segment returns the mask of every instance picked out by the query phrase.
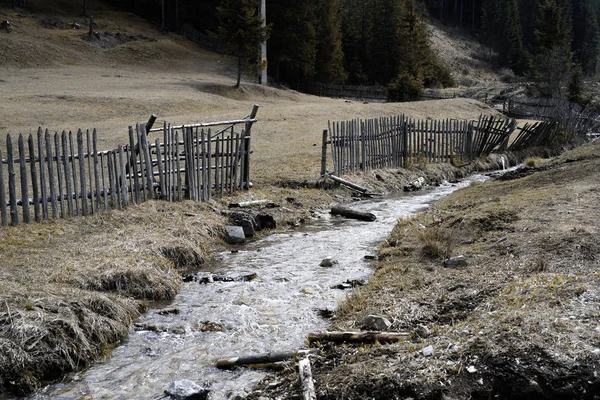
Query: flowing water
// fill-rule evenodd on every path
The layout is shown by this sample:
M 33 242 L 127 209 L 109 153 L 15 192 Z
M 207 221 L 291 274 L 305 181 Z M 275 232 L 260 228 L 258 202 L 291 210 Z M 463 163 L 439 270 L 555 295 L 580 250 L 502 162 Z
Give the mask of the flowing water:
M 407 217 L 426 209 L 430 203 L 475 180 L 486 179 L 479 175 L 455 185 L 445 184 L 437 188 L 391 198 L 362 201 L 351 204 L 353 208 L 374 213 L 377 217 L 376 222 L 364 222 L 333 217 L 324 212 L 313 222 L 295 232 L 275 234 L 239 247 L 237 253 L 231 251 L 220 253 L 211 268 L 214 273 L 233 277 L 254 273 L 259 277 L 251 282 L 184 283 L 176 299 L 164 309 L 178 309 L 179 313 L 160 314 L 161 309 L 153 309 L 140 318 L 139 324 L 158 327 L 157 331 L 147 330 L 133 331 L 126 343 L 115 349 L 109 359 L 71 377 L 66 382 L 49 386 L 32 398 L 37 400 L 89 398 L 98 399 L 161 399 L 168 384 L 175 380 L 186 379 L 211 386 L 210 399 L 226 399 L 243 392 L 264 377 L 266 372 L 242 368 L 226 371 L 215 369 L 214 364 L 217 358 L 250 355 L 273 351 L 279 352 L 305 348 L 305 339 L 308 332 L 328 329 L 328 321 L 319 317 L 316 311 L 320 309 L 334 310 L 348 292 L 331 287 L 349 280 L 367 280 L 372 270 L 364 255 L 374 254 L 394 226 L 398 218 Z M 207 320 L 225 328 L 221 331 L 201 331 Z M 321 260 L 330 257 L 339 261 L 331 269 L 319 266 Z

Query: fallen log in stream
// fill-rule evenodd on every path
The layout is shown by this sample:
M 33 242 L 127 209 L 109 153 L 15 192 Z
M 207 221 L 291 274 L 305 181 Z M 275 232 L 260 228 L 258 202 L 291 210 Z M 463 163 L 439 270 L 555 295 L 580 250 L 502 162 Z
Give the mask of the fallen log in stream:
M 321 342 L 329 342 L 342 343 L 346 342 L 353 343 L 373 343 L 377 342 L 382 343 L 392 343 L 406 340 L 410 334 L 403 332 L 386 332 L 374 331 L 352 332 L 346 332 L 333 331 L 329 332 L 312 332 L 308 334 L 308 343 Z
M 338 205 L 331 207 L 331 215 L 339 215 L 348 218 L 371 222 L 376 220 L 376 216 L 372 213 L 359 211 Z
M 309 359 L 307 356 L 298 362 L 298 372 L 300 380 L 303 393 L 303 400 L 316 400 L 317 398 Z
M 216 367 L 222 369 L 228 369 L 237 366 L 246 366 L 271 364 L 296 358 L 305 357 L 309 355 L 318 353 L 319 349 L 310 349 L 306 350 L 300 350 L 288 352 L 272 352 L 249 356 L 225 358 L 217 360 Z

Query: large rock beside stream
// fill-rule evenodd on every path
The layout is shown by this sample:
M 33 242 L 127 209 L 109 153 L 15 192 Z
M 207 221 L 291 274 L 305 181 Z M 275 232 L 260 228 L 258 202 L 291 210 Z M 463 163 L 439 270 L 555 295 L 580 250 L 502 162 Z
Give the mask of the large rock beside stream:
M 262 212 L 256 214 L 246 211 L 234 211 L 229 213 L 229 224 L 235 226 L 239 226 L 243 228 L 246 237 L 252 237 L 257 231 L 261 231 L 264 229 L 272 229 L 276 228 L 276 222 L 272 215 Z
M 209 390 L 191 381 L 187 380 L 178 380 L 180 381 L 175 381 L 170 384 L 165 391 L 166 395 L 175 400 L 203 400 L 208 399 Z
M 229 214 L 229 224 L 235 226 L 239 226 L 243 228 L 244 233 L 246 237 L 252 237 L 258 229 L 258 225 L 255 220 L 254 216 L 247 212 L 241 211 L 236 211 Z
M 224 240 L 229 244 L 243 244 L 245 241 L 245 234 L 243 228 L 239 226 L 233 226 L 229 225 L 225 227 L 225 235 Z

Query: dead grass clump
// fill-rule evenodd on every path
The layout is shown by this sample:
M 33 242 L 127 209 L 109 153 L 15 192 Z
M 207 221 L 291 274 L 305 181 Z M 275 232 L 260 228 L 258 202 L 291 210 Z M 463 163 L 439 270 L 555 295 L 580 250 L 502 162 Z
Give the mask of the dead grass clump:
M 20 299 L 29 303 L 28 309 L 20 308 L 16 305 L 5 302 L 0 313 L 0 375 L 3 379 L 0 383 L 15 393 L 23 395 L 29 394 L 41 386 L 42 382 L 57 379 L 65 373 L 83 368 L 103 354 L 106 349 L 122 340 L 127 336 L 132 319 L 139 315 L 137 302 L 122 298 L 113 297 L 98 293 L 83 292 L 75 290 L 66 290 L 57 294 L 36 293 L 34 298 Z
M 80 287 L 88 290 L 107 291 L 141 300 L 170 300 L 175 296 L 181 283 L 181 276 L 173 270 L 165 260 L 155 259 L 132 261 L 131 265 L 114 264 L 94 273 L 76 278 Z
M 171 261 L 176 269 L 180 270 L 192 268 L 198 268 L 202 266 L 205 261 L 204 257 L 195 250 L 189 247 L 179 246 L 165 246 L 160 249 L 161 254 L 170 261 Z
M 533 168 L 538 167 L 545 161 L 540 157 L 530 157 L 525 160 L 525 166 Z
M 417 234 L 423 245 L 421 249 L 421 257 L 433 260 L 450 258 L 455 247 L 456 243 L 456 238 L 453 230 L 436 227 L 432 227 L 419 230 Z
M 471 225 L 475 228 L 485 231 L 490 231 L 506 229 L 508 224 L 512 223 L 520 219 L 516 211 L 500 208 L 499 209 L 489 210 L 482 215 L 474 217 L 471 221 Z

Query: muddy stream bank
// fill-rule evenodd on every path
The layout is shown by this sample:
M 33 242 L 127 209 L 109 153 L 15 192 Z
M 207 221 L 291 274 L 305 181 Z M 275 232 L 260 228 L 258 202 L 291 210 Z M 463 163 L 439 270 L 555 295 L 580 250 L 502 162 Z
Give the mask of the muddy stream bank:
M 219 254 L 207 272 L 234 277 L 254 273 L 258 278 L 249 282 L 185 283 L 174 301 L 162 308 L 154 308 L 141 317 L 126 343 L 114 349 L 109 359 L 70 377 L 66 382 L 48 386 L 30 400 L 91 398 L 96 399 L 165 399 L 164 391 L 172 381 L 186 379 L 210 388 L 210 399 L 226 399 L 245 392 L 266 375 L 264 371 L 241 368 L 230 371 L 217 370 L 214 366 L 215 360 L 223 357 L 249 355 L 273 351 L 286 351 L 304 348 L 307 332 L 327 329 L 329 321 L 318 316 L 318 310 L 333 310 L 348 292 L 332 287 L 348 280 L 367 280 L 372 270 L 364 255 L 375 254 L 379 246 L 394 226 L 398 218 L 407 217 L 424 210 L 434 201 L 474 181 L 485 180 L 484 176 L 476 175 L 455 185 L 447 184 L 416 193 L 358 202 L 349 205 L 356 209 L 374 213 L 377 217 L 376 222 L 364 222 L 332 217 L 324 210 L 320 218 L 293 232 L 276 234 L 250 243 Z M 329 269 L 319 266 L 320 261 L 329 257 L 339 262 Z

